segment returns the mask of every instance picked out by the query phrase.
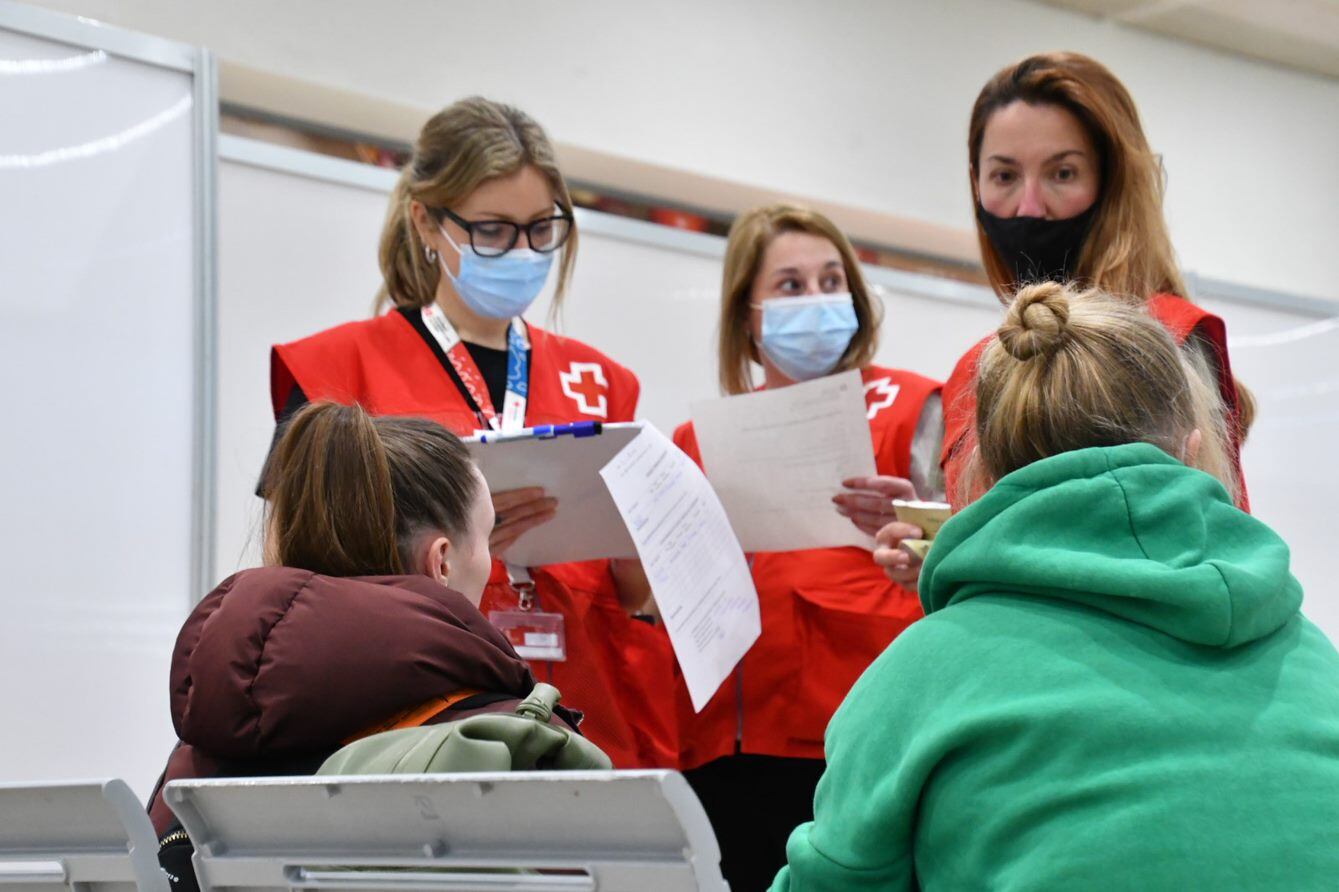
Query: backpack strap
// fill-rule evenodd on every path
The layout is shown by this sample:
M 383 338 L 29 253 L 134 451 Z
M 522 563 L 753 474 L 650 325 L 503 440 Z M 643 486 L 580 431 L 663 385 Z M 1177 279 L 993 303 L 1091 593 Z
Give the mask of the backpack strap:
M 346 745 L 362 738 L 387 731 L 422 726 L 446 710 L 469 698 L 475 697 L 483 692 L 475 689 L 462 689 L 446 695 L 432 698 L 420 704 L 408 708 L 345 739 L 341 742 Z

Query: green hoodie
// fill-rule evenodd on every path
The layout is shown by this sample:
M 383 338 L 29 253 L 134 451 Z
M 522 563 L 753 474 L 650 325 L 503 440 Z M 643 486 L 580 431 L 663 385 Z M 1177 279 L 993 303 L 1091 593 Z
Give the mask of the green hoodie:
M 1339 656 L 1325 636 L 1299 613 L 1302 590 L 1289 571 L 1289 548 L 1266 525 L 1235 508 L 1220 483 L 1145 443 L 1064 453 L 1012 473 L 945 525 L 923 567 L 920 585 L 927 617 L 902 634 L 860 678 L 831 722 L 826 739 L 828 767 L 816 794 L 816 820 L 795 830 L 775 890 L 998 889 L 1339 890 Z

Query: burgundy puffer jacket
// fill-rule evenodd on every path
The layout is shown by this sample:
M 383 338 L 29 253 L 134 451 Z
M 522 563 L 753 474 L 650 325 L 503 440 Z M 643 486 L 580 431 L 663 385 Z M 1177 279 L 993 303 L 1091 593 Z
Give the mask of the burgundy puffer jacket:
M 512 711 L 536 684 L 528 667 L 507 641 L 464 596 L 424 576 L 332 577 L 277 566 L 243 571 L 230 577 L 196 606 L 178 636 L 172 661 L 170 703 L 178 741 L 151 800 L 149 813 L 159 835 L 176 822 L 161 796 L 162 784 L 174 779 L 310 774 L 348 739 L 430 699 L 470 691 L 482 692 L 434 720 L 458 719 L 479 711 Z M 562 719 L 574 728 L 579 717 L 559 707 Z

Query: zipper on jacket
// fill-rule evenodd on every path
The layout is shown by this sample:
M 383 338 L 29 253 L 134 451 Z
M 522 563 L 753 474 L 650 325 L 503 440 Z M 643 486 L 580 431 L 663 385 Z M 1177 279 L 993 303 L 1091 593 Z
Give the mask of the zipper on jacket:
M 166 834 L 157 841 L 161 849 L 173 843 L 185 841 L 189 843 L 189 837 L 185 830 L 180 828 Z

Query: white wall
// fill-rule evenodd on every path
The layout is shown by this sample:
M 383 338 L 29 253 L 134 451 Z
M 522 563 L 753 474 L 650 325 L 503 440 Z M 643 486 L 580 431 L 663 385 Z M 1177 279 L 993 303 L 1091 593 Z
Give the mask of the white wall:
M 225 59 L 293 77 L 430 107 L 476 91 L 518 103 L 536 115 L 559 141 L 734 181 L 961 228 L 970 226 L 963 143 L 969 107 L 983 81 L 999 67 L 1030 52 L 1059 48 L 1086 51 L 1107 63 L 1127 83 L 1139 104 L 1153 144 L 1164 156 L 1169 178 L 1168 213 L 1184 266 L 1210 277 L 1318 296 L 1339 297 L 1326 250 L 1339 236 L 1339 82 L 1192 46 L 1024 0 L 888 0 L 737 2 L 710 0 L 509 4 L 431 0 L 374 3 L 340 0 L 42 0 L 44 5 L 211 47 Z
M 202 220 L 196 205 L 194 89 L 190 54 L 158 45 L 140 48 L 172 68 L 125 56 L 91 29 L 61 27 L 59 37 L 37 37 L 50 22 L 0 23 L 0 59 L 45 62 L 51 68 L 0 80 L 0 170 L 0 367 L 6 395 L 0 455 L 0 701 L 6 714 L 0 734 L 0 780 L 122 776 L 140 797 L 149 794 L 174 740 L 168 708 L 170 650 L 198 585 L 193 569 L 195 371 L 201 360 L 193 337 L 200 300 L 193 244 Z M 21 820 L 0 808 L 0 827 Z

